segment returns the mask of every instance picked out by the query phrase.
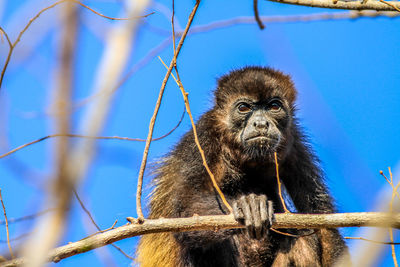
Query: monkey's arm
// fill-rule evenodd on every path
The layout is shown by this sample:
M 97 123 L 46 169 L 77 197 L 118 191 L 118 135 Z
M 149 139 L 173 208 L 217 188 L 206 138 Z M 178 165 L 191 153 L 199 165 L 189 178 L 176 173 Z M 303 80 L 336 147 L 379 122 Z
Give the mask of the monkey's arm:
M 188 193 L 188 192 L 183 193 L 187 196 L 179 196 L 180 192 L 177 192 L 174 208 L 175 212 L 175 217 L 190 217 L 194 215 L 223 215 L 229 213 L 222 202 L 214 192 L 202 191 Z M 213 244 L 220 243 L 240 232 L 240 229 L 222 229 L 224 230 L 210 231 L 192 231 L 175 233 L 174 236 L 181 245 L 193 247 L 206 247 Z
M 293 166 L 286 166 L 286 172 L 283 176 L 285 186 L 299 213 L 331 213 L 335 212 L 333 201 L 323 181 L 321 172 L 316 164 L 311 151 L 309 151 L 307 147 L 302 147 L 298 153 L 297 157 L 299 160 L 292 162 Z M 347 247 L 342 237 L 337 229 L 322 229 L 317 232 L 320 245 L 322 250 L 321 257 L 322 266 L 331 266 L 340 259 L 343 255 L 348 256 L 348 252 Z
M 282 171 L 281 175 L 284 184 L 299 213 L 330 213 L 335 212 L 333 201 L 324 182 L 323 175 L 318 165 L 318 160 L 314 155 L 312 150 L 302 141 L 294 144 L 290 154 L 281 167 Z M 294 139 L 301 140 L 305 138 L 294 128 Z

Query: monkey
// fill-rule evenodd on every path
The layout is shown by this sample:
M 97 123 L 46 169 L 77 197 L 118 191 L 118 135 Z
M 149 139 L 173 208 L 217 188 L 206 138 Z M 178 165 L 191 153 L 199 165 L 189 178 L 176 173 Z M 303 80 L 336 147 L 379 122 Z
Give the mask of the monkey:
M 324 181 L 323 174 L 318 161 L 299 125 L 296 113 L 295 103 L 297 92 L 290 77 L 277 70 L 267 67 L 250 66 L 232 71 L 219 79 L 214 94 L 214 106 L 200 117 L 196 124 L 199 140 L 209 166 L 228 203 L 232 206 L 234 218 L 246 228 L 211 231 L 195 231 L 172 233 L 162 233 L 145 235 L 140 239 L 136 252 L 136 261 L 141 267 L 166 266 L 192 266 L 333 266 L 342 255 L 347 255 L 348 249 L 342 237 L 337 229 L 321 229 L 309 235 L 304 234 L 304 230 L 285 229 L 291 236 L 275 232 L 271 228 L 274 218 L 274 214 L 284 212 L 283 205 L 279 197 L 274 157 L 276 152 L 279 163 L 279 177 L 298 213 L 335 213 L 335 207 Z M 188 131 L 175 146 L 155 167 L 154 189 L 151 197 L 149 218 L 155 219 L 161 217 L 172 218 L 199 215 L 218 215 L 229 214 L 229 210 L 225 207 L 217 193 L 203 164 L 192 131 Z

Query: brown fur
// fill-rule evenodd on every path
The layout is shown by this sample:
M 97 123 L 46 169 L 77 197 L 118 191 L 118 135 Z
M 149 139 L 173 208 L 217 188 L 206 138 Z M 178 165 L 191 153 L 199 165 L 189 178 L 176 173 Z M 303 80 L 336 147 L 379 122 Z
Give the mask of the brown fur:
M 281 249 L 278 253 L 272 266 L 275 267 L 295 266 L 302 267 L 310 267 L 329 266 L 327 265 L 322 265 L 321 260 L 320 254 L 320 250 L 310 245 L 316 242 L 315 237 L 308 236 L 296 238 L 293 242 L 292 238 L 291 242 L 287 242 L 283 243 Z
M 138 253 L 136 259 L 140 266 L 145 267 L 164 266 L 162 267 L 176 267 L 180 266 L 179 261 L 179 256 L 178 245 L 175 239 L 171 234 L 167 233 L 161 233 L 157 234 L 153 234 L 145 235 L 141 238 L 141 248 L 140 253 Z
M 196 124 L 201 145 L 205 153 L 207 161 L 227 200 L 231 205 L 244 196 L 262 196 L 272 202 L 275 213 L 283 210 L 278 194 L 273 153 L 277 152 L 280 164 L 280 173 L 281 179 L 298 212 L 303 213 L 330 213 L 335 211 L 333 202 L 323 181 L 323 176 L 318 166 L 318 161 L 309 147 L 296 121 L 294 102 L 296 98 L 296 92 L 290 78 L 280 72 L 268 68 L 250 67 L 231 72 L 219 80 L 218 88 L 215 92 L 215 106 L 202 116 Z M 281 235 L 267 230 L 262 232 L 263 236 L 254 237 L 244 230 L 231 229 L 227 230 L 155 234 L 142 236 L 137 251 L 137 262 L 142 266 L 189 266 L 193 267 L 204 266 L 280 266 L 332 266 L 342 254 L 347 254 L 346 245 L 336 229 L 324 229 L 312 235 L 295 238 Z M 215 191 L 205 170 L 191 131 L 190 130 L 156 168 L 155 187 L 150 205 L 150 218 L 169 217 L 187 217 L 195 215 L 219 215 L 228 213 Z M 244 132 L 252 134 L 258 117 L 250 112 L 248 116 L 239 113 L 236 105 L 246 101 L 254 105 L 254 114 L 260 114 L 268 122 L 267 143 L 246 143 L 243 138 Z M 269 104 L 279 98 L 281 109 L 277 112 L 269 111 Z M 291 230 L 294 235 L 303 232 Z

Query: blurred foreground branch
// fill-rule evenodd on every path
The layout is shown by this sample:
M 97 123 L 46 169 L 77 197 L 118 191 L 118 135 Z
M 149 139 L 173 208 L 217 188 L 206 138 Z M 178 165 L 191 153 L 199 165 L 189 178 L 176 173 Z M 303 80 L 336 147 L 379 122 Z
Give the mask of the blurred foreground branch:
M 167 232 L 197 231 L 202 230 L 208 230 L 215 231 L 220 229 L 239 228 L 243 226 L 234 220 L 233 215 L 220 215 L 218 216 L 195 216 L 188 218 L 163 218 L 151 220 L 146 220 L 141 224 L 128 224 L 81 240 L 73 243 L 53 249 L 48 254 L 48 261 L 58 262 L 62 259 L 86 252 L 112 243 L 127 238 L 145 234 Z M 381 213 L 373 212 L 363 212 L 359 213 L 316 214 L 276 214 L 272 227 L 276 229 L 281 228 L 314 229 L 325 228 L 348 227 L 373 226 L 374 227 L 390 227 L 400 229 L 400 214 Z M 17 266 L 23 264 L 25 260 L 21 258 L 1 263 L 0 266 Z
M 39 267 L 46 261 L 47 251 L 56 246 L 63 234 L 66 224 L 70 201 L 72 195 L 73 181 L 67 171 L 68 167 L 68 158 L 70 147 L 69 137 L 60 137 L 54 145 L 54 152 L 52 156 L 54 159 L 53 179 L 50 183 L 50 187 L 43 205 L 46 209 L 54 206 L 54 212 L 40 218 L 35 226 L 35 230 L 23 247 L 23 255 L 28 258 L 30 267 Z M 59 133 L 64 134 L 68 133 L 73 125 L 70 117 L 71 103 L 74 87 L 74 69 L 76 46 L 78 37 L 79 21 L 79 16 L 77 6 L 69 2 L 61 11 L 61 24 L 59 44 L 59 50 L 57 53 L 58 62 L 56 68 L 56 85 L 53 91 L 53 108 L 58 111 L 54 115 L 54 123 L 55 127 Z

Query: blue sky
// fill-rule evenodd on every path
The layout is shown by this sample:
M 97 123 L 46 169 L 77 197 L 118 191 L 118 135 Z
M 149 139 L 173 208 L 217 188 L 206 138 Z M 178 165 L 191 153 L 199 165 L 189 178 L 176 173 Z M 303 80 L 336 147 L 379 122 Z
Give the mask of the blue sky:
M 183 84 L 188 92 L 193 114 L 197 118 L 210 107 L 212 91 L 219 76 L 230 70 L 247 65 L 271 66 L 291 75 L 299 92 L 298 107 L 300 121 L 322 163 L 328 184 L 341 212 L 373 211 L 383 191 L 390 187 L 379 174 L 380 169 L 387 173 L 387 167 L 393 167 L 396 181 L 400 179 L 399 163 L 400 101 L 399 19 L 379 17 L 342 20 L 329 20 L 312 22 L 268 23 L 262 32 L 255 24 L 237 25 L 188 36 L 178 59 L 178 64 Z M 48 113 L 54 86 L 54 72 L 59 26 L 57 14 L 61 9 L 55 8 L 42 15 L 25 34 L 13 55 L 0 92 L 0 153 L 55 132 Z M 136 216 L 135 209 L 136 180 L 144 147 L 144 143 L 105 140 L 98 142 L 97 156 L 88 174 L 78 191 L 102 228 L 109 228 L 117 218 L 119 225 L 124 225 L 126 216 Z M 52 169 L 52 141 L 48 140 L 20 151 L 9 157 L 0 160 L 0 183 L 9 218 L 18 218 L 41 210 L 45 184 Z M 159 89 L 166 71 L 157 58 L 152 58 L 147 64 L 134 73 L 117 92 L 103 135 L 114 135 L 145 139 Z M 113 22 L 99 17 L 84 9 L 80 9 L 81 19 L 75 76 L 74 100 L 78 102 L 89 95 L 103 50 L 103 38 Z M 169 36 L 170 24 L 168 13 L 171 3 L 163 0 L 153 4 L 148 10 L 157 12 L 145 19 L 146 23 L 139 30 L 126 72 Z M 32 16 L 54 1 L 36 0 L 8 1 L 0 2 L 0 24 L 13 40 Z M 241 16 L 253 16 L 252 1 L 202 1 L 192 27 Z M 157 121 L 154 136 L 159 136 L 169 131 L 178 122 L 183 110 L 181 93 L 171 79 L 168 84 Z M 260 1 L 259 8 L 260 14 L 265 16 L 306 14 L 343 11 L 310 8 Z M 86 216 L 74 199 L 64 243 L 77 240 L 85 236 L 90 225 Z M 166 153 L 191 126 L 187 114 L 180 127 L 169 136 L 151 145 L 149 161 L 153 162 Z M 121 5 L 116 1 L 85 1 L 89 6 L 108 16 L 123 16 Z M 95 251 L 61 261 L 57 266 L 75 266 L 91 263 L 102 264 Z M 194 1 L 176 0 L 177 28 L 184 27 Z M 11 225 L 11 236 L 17 236 L 30 231 L 33 221 L 26 221 Z M 107 251 L 119 266 L 128 266 L 130 261 L 110 246 Z M 127 252 L 132 254 L 137 238 L 117 242 Z M 0 45 L 0 66 L 4 63 L 9 48 L 4 40 Z M 170 45 L 158 54 L 168 63 L 172 57 L 172 46 Z M 78 122 L 83 111 L 84 106 L 73 113 L 74 122 Z M 356 229 L 342 229 L 345 235 L 357 235 Z M 392 264 L 390 256 L 384 255 L 381 265 Z M 0 240 L 5 240 L 5 226 L 0 227 Z M 6 243 L 1 243 L 3 252 L 7 250 Z M 152 178 L 146 174 L 145 182 Z M 12 245 L 18 247 L 18 241 Z

